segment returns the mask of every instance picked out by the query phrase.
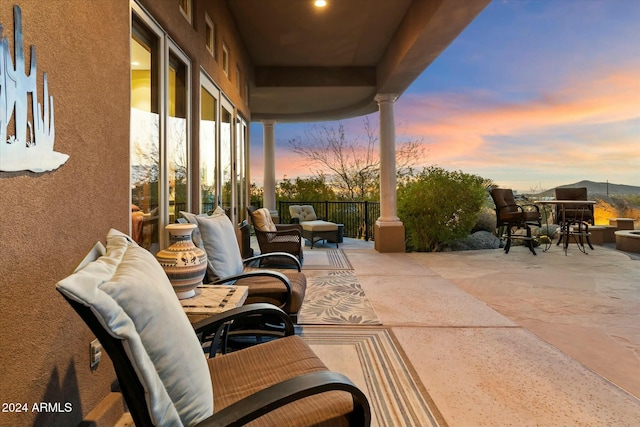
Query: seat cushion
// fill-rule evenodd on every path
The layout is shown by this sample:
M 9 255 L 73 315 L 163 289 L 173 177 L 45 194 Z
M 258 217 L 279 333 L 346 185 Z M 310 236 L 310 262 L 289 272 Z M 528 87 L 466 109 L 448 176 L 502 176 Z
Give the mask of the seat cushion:
M 251 217 L 254 227 L 262 231 L 267 232 L 273 232 L 277 231 L 276 225 L 274 223 L 272 219 L 270 211 L 266 208 L 260 208 L 251 213 Z
M 531 221 L 536 222 L 540 220 L 540 213 L 537 211 L 525 211 L 522 213 L 525 221 Z
M 215 405 L 217 409 L 226 407 L 258 391 L 287 379 L 307 373 L 326 371 L 326 367 L 303 340 L 297 336 L 290 336 L 235 352 L 209 359 L 210 374 L 214 392 Z M 348 425 L 347 415 L 353 411 L 353 401 L 350 394 L 344 392 L 332 391 L 294 402 L 277 409 L 253 421 L 249 426 L 267 426 L 296 427 L 304 425 L 324 426 L 329 425 L 335 426 Z
M 303 229 L 304 230 L 317 232 L 324 231 L 333 231 L 338 230 L 337 224 L 330 222 L 319 220 L 315 220 L 311 221 L 305 221 L 300 223 Z
M 286 286 L 278 279 L 271 277 L 251 277 L 237 280 L 236 285 L 248 287 L 248 297 L 244 304 L 267 302 L 281 307 L 287 296 Z M 275 269 L 284 275 L 290 280 L 292 291 L 291 299 L 283 309 L 287 314 L 297 314 L 302 305 L 306 291 L 307 281 L 304 273 L 289 269 Z M 265 271 L 261 269 L 247 268 L 245 271 L 255 270 L 258 271 Z
M 108 233 L 106 254 L 84 266 L 70 276 L 58 282 L 57 287 L 65 296 L 90 308 L 103 326 L 116 338 L 123 340 L 123 345 L 145 391 L 151 419 L 157 425 L 178 426 L 195 424 L 213 414 L 213 394 L 208 375 L 208 368 L 203 351 L 187 317 L 181 306 L 165 273 L 151 253 L 140 247 L 127 236 L 115 230 Z

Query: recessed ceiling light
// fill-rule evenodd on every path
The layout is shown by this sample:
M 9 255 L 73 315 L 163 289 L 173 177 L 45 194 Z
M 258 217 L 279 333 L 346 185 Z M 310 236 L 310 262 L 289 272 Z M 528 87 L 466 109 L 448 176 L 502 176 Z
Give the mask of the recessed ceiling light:
M 326 0 L 315 0 L 314 5 L 317 7 L 325 7 L 327 4 Z

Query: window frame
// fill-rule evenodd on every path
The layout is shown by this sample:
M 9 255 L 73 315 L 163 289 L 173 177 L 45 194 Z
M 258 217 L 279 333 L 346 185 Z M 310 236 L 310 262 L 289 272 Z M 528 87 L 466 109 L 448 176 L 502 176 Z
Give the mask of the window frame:
M 230 79 L 229 68 L 230 58 L 230 54 L 229 49 L 226 43 L 224 42 L 223 41 L 222 48 L 222 61 L 221 65 L 223 72 L 226 76 L 229 80 Z
M 187 21 L 189 25 L 193 25 L 193 1 L 191 0 L 179 0 L 178 3 L 178 7 L 182 15 Z M 183 3 L 186 7 L 186 11 L 183 5 Z
M 217 60 L 216 49 L 216 25 L 207 13 L 205 11 L 205 46 L 213 58 Z M 210 33 L 207 37 L 207 33 L 210 29 Z

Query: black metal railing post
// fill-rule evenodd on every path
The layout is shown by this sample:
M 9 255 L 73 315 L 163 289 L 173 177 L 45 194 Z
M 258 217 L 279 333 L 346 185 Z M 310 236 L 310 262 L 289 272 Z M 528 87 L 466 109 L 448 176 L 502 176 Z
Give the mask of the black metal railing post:
M 364 201 L 364 217 L 365 231 L 365 235 L 364 237 L 365 241 L 369 241 L 369 228 L 370 230 L 369 221 L 369 208 L 368 201 Z

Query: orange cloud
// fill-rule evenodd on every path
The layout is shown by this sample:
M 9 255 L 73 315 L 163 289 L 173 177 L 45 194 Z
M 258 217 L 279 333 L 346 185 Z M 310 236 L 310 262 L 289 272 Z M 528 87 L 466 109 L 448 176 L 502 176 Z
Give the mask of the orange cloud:
M 534 100 L 506 102 L 498 100 L 495 94 L 480 92 L 463 95 L 438 94 L 406 95 L 397 103 L 396 116 L 408 124 L 408 134 L 424 137 L 429 149 L 428 163 L 465 170 L 472 169 L 487 171 L 503 169 L 506 164 L 517 164 L 537 169 L 585 170 L 585 165 L 600 173 L 626 173 L 631 179 L 638 178 L 633 184 L 640 182 L 637 170 L 640 163 L 640 138 L 637 122 L 640 118 L 640 81 L 637 67 L 615 71 L 598 77 L 575 77 L 561 89 L 546 93 Z M 530 166 L 531 160 L 535 160 L 536 166 Z M 635 127 L 628 124 L 636 121 Z

